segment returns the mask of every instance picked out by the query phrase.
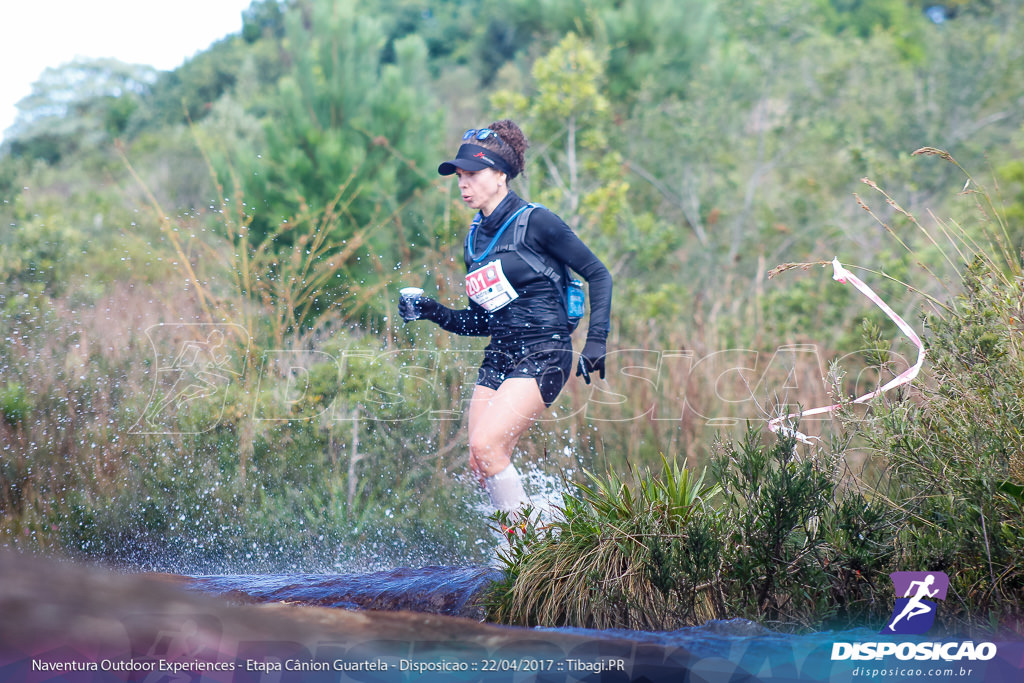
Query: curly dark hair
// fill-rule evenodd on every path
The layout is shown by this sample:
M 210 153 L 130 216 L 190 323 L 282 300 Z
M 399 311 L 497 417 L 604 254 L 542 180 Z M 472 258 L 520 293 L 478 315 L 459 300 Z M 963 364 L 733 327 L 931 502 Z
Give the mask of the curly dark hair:
M 529 145 L 527 138 L 518 125 L 510 119 L 504 119 L 490 123 L 487 127 L 497 134 L 498 139 L 490 138 L 475 142 L 478 144 L 495 152 L 508 162 L 513 171 L 511 178 L 519 175 L 525 170 L 525 153 Z

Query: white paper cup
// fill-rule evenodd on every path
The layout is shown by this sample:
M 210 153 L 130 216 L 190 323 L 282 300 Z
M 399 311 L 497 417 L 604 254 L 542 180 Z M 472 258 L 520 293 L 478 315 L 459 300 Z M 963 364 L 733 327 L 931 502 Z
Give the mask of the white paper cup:
M 405 287 L 400 290 L 400 297 L 403 299 L 419 299 L 422 295 L 424 291 L 422 288 L 416 287 Z M 411 318 L 407 320 L 414 320 L 418 318 L 418 315 L 417 318 Z

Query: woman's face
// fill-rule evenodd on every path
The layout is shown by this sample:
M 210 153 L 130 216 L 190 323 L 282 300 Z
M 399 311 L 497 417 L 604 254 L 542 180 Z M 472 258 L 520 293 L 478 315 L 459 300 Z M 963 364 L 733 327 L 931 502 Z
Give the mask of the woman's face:
M 507 186 L 505 173 L 488 168 L 478 171 L 469 171 L 461 169 L 455 169 L 462 198 L 469 208 L 480 210 L 485 216 L 490 214 L 507 194 Z

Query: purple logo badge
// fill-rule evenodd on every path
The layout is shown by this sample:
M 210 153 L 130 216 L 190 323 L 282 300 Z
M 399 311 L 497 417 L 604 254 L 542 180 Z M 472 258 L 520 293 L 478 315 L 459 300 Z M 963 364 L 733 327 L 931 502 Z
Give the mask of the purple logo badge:
M 934 622 L 937 606 L 931 599 L 945 600 L 950 578 L 943 572 L 892 572 L 890 576 L 894 586 L 896 598 L 894 609 L 886 627 L 881 630 L 881 634 L 923 634 L 931 628 Z

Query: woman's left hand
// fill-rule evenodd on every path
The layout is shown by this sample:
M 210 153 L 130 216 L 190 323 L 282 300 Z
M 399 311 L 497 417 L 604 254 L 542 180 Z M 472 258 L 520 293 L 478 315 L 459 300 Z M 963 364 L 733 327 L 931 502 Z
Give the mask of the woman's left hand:
M 576 376 L 582 375 L 586 383 L 590 384 L 590 374 L 598 370 L 600 379 L 605 379 L 605 368 L 606 344 L 605 340 L 588 339 L 583 349 L 580 354 L 579 364 L 577 368 Z

